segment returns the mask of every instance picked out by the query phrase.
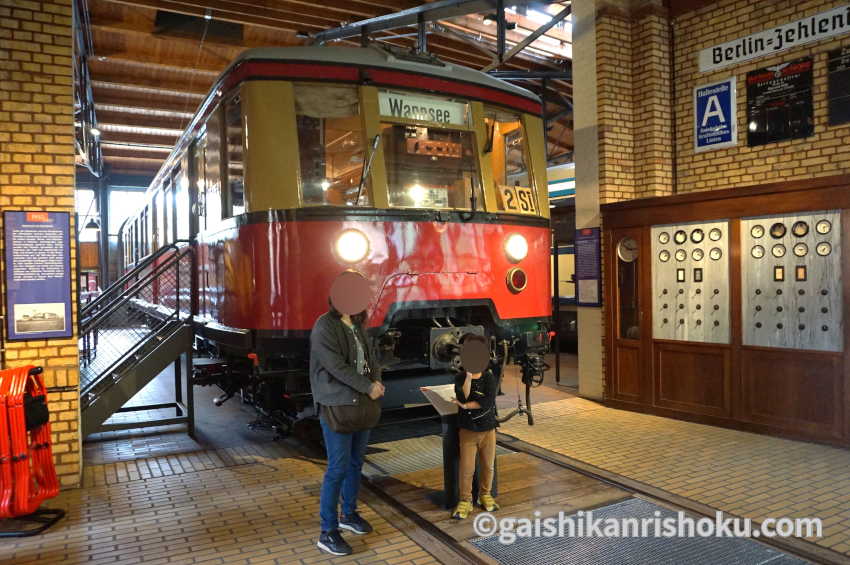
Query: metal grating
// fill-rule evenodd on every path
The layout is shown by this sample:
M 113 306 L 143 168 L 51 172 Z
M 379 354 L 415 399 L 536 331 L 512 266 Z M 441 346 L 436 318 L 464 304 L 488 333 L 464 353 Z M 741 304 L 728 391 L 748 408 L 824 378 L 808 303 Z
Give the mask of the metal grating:
M 542 562 L 575 565 L 595 565 L 610 564 L 623 565 L 651 563 L 655 565 L 714 565 L 721 563 L 728 565 L 796 565 L 809 563 L 800 559 L 750 539 L 740 538 L 663 538 L 647 537 L 615 538 L 593 537 L 580 538 L 560 537 L 519 538 L 512 544 L 502 544 L 497 536 L 470 540 L 473 545 L 500 563 L 507 565 L 536 565 Z M 653 518 L 658 511 L 661 518 L 677 516 L 675 512 L 647 501 L 635 498 L 593 510 L 593 519 Z

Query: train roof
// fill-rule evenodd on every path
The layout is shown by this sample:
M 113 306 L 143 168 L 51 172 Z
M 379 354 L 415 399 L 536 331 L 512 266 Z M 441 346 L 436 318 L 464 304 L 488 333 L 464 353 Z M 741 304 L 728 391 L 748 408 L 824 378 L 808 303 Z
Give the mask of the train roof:
M 430 56 L 418 56 L 400 52 L 394 52 L 374 45 L 367 47 L 319 46 L 293 47 L 256 48 L 245 50 L 228 68 L 223 74 L 227 73 L 242 62 L 252 60 L 280 61 L 322 64 L 332 64 L 383 68 L 420 74 L 425 74 L 450 80 L 471 83 L 504 91 L 511 94 L 524 97 L 539 103 L 540 99 L 537 95 L 527 90 L 474 69 L 445 62 Z

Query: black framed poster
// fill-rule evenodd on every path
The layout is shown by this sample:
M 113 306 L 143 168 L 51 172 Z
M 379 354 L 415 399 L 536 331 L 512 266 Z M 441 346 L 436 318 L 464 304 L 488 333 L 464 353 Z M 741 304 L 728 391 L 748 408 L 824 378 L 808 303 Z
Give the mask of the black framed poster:
M 757 146 L 780 141 L 808 137 L 814 133 L 812 88 L 813 78 L 813 58 L 807 57 L 778 65 L 749 72 L 746 77 L 747 91 L 747 128 L 748 146 Z
M 73 333 L 71 303 L 70 232 L 70 214 L 66 212 L 20 211 L 5 211 L 4 217 L 7 331 L 7 338 L 11 340 L 26 340 L 71 337 Z
M 850 46 L 846 46 L 828 52 L 828 97 L 829 125 L 837 125 L 850 122 Z

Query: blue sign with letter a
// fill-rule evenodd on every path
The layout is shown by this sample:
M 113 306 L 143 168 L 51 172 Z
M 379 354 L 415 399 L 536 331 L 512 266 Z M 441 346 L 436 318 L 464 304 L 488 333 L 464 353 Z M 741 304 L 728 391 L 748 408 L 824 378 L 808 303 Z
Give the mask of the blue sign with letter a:
M 696 152 L 733 146 L 737 144 L 736 91 L 736 80 L 734 76 L 723 81 L 694 88 L 695 121 L 694 138 L 694 148 Z

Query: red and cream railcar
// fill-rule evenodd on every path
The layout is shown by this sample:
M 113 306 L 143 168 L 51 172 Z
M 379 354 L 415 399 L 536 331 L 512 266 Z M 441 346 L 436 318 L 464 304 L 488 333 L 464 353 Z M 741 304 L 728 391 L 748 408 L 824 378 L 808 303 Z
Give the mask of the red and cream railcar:
M 129 268 L 156 249 L 177 239 L 192 239 L 198 250 L 198 271 L 192 279 L 198 285 L 197 336 L 224 362 L 198 374 L 198 381 L 219 384 L 228 395 L 242 389 L 267 413 L 291 420 L 310 415 L 312 407 L 307 372 L 310 328 L 327 307 L 330 282 L 344 269 L 356 269 L 372 282 L 374 296 L 367 323 L 378 347 L 387 386 L 385 409 L 421 402 L 418 386 L 449 381 L 449 368 L 457 362 L 457 336 L 468 330 L 492 337 L 494 366 L 499 371 L 507 362 L 520 364 L 527 383 L 539 378 L 548 341 L 550 305 L 549 260 L 550 241 L 541 106 L 537 96 L 480 72 L 427 58 L 396 54 L 375 48 L 309 47 L 248 50 L 222 74 L 149 189 L 147 205 L 122 229 L 124 265 Z M 168 300 L 185 289 L 160 289 L 160 300 Z

